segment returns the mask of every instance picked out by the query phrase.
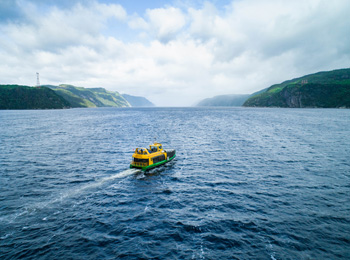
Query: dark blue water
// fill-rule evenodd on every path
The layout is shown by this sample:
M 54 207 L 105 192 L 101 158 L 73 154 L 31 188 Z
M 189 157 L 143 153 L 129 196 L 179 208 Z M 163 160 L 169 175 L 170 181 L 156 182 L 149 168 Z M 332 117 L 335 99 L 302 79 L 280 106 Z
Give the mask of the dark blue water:
M 100 108 L 92 109 L 13 111 L 0 111 L 0 259 L 296 259 L 350 259 L 350 110 L 216 108 L 171 108 L 131 109 Z M 177 149 L 177 158 L 170 163 L 147 174 L 128 169 L 134 147 L 149 145 L 155 138 L 167 148 Z

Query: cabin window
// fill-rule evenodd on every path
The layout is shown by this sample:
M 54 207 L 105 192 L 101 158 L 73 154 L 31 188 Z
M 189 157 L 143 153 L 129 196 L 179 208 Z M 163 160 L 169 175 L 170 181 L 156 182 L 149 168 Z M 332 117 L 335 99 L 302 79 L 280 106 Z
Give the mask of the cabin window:
M 153 158 L 153 163 L 157 163 L 162 161 L 165 160 L 165 155 L 161 155 Z
M 144 159 L 134 158 L 134 162 L 141 163 L 147 163 L 150 161 L 148 159 Z
M 150 152 L 152 153 L 157 152 L 157 147 L 153 146 L 150 147 Z

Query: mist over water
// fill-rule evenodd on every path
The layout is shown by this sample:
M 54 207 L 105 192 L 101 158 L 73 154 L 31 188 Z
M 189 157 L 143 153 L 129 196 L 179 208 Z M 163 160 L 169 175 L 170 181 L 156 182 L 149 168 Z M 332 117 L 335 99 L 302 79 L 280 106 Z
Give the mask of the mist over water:
M 0 259 L 239 259 L 350 259 L 350 111 L 330 109 L 264 109 L 242 108 L 101 108 L 93 109 L 0 111 Z M 166 148 L 177 149 L 177 158 L 166 165 L 146 173 L 128 168 L 134 148 L 150 144 L 155 138 Z

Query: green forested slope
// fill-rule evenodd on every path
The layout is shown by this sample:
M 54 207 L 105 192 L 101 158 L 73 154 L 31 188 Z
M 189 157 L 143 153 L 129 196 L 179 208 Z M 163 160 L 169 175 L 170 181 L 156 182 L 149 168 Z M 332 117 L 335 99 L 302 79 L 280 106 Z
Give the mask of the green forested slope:
M 326 72 L 321 72 L 286 81 L 280 84 L 273 85 L 265 91 L 249 98 L 242 106 L 259 107 L 291 107 L 295 108 L 308 107 L 331 108 L 350 108 L 350 69 L 343 69 Z
M 70 104 L 65 99 L 58 95 L 52 90 L 46 87 L 33 87 L 17 85 L 0 85 L 0 109 L 56 109 L 69 108 Z

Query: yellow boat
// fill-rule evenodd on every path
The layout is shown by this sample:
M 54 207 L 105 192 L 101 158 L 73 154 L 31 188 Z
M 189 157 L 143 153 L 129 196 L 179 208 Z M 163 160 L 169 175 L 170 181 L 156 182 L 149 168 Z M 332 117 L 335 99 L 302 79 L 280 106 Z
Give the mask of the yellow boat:
M 154 144 L 149 146 L 149 149 L 145 148 L 136 148 L 134 153 L 132 156 L 132 161 L 130 165 L 130 168 L 138 168 L 144 170 L 144 171 L 158 166 L 166 163 L 174 159 L 176 155 L 176 150 L 173 149 L 169 150 L 164 150 L 161 143 L 155 143 Z

